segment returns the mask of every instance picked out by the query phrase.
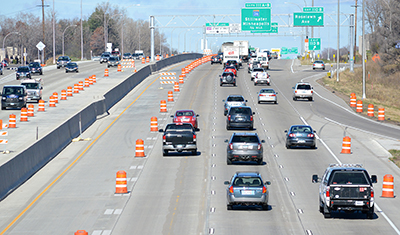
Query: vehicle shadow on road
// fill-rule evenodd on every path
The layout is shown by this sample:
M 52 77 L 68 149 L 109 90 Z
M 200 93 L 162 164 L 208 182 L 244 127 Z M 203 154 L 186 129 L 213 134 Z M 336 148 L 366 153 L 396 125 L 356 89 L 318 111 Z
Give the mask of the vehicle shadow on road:
M 232 210 L 241 211 L 270 211 L 272 210 L 272 206 L 270 205 L 268 205 L 268 208 L 264 209 L 263 210 L 262 206 L 256 205 L 251 205 L 247 206 L 243 205 L 233 205 L 232 208 Z
M 340 212 L 331 212 L 331 218 L 329 218 L 326 220 L 333 219 L 338 219 L 355 220 L 375 220 L 379 218 L 379 217 L 375 212 L 372 219 L 368 219 L 367 216 L 367 214 L 363 214 L 362 212 L 346 212 L 342 211 Z
M 198 150 L 195 155 L 190 152 L 170 152 L 166 155 L 163 156 L 166 157 L 189 157 L 194 156 L 192 157 L 200 156 L 201 154 L 200 150 L 199 152 Z

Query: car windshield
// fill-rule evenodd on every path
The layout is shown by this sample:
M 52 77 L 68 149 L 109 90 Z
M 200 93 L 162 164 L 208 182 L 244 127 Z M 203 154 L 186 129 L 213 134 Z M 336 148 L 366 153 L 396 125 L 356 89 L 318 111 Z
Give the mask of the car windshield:
M 28 89 L 38 89 L 39 88 L 39 84 L 37 83 L 21 83 L 21 85 L 23 85 Z
M 257 136 L 240 136 L 236 135 L 232 137 L 232 141 L 230 142 L 235 143 L 259 143 L 259 140 Z
M 342 185 L 346 184 L 361 185 L 367 185 L 369 184 L 364 172 L 360 171 L 351 171 L 353 172 L 345 171 L 335 171 L 333 177 L 331 177 L 331 181 L 330 184 L 335 184 Z
M 23 93 L 23 88 L 17 87 L 5 87 L 4 90 L 3 94 L 8 95 L 14 94 L 18 95 L 22 95 Z
M 262 186 L 262 180 L 258 177 L 236 177 L 233 184 L 234 186 L 245 187 L 257 187 Z
M 130 56 L 132 54 L 128 53 L 124 53 L 124 56 Z
M 251 111 L 250 108 L 246 108 L 241 107 L 237 108 L 231 108 L 230 111 L 230 115 L 240 114 L 247 115 L 251 115 Z
M 114 57 L 110 57 L 109 60 L 110 61 L 116 61 L 118 60 Z
M 102 57 L 110 57 L 110 54 L 102 54 Z
M 259 92 L 261 93 L 274 93 L 276 92 L 272 89 L 264 89 Z
M 168 125 L 165 130 L 166 132 L 169 131 L 192 131 L 192 127 L 191 124 L 182 124 L 178 125 Z
M 311 85 L 305 84 L 299 84 L 297 87 L 297 89 L 306 90 L 311 90 Z
M 191 111 L 178 111 L 176 114 L 176 116 L 194 116 L 194 113 Z
M 39 63 L 35 62 L 36 63 L 31 63 L 30 62 L 29 67 L 40 67 Z
M 58 58 L 59 62 L 61 60 L 69 60 L 69 58 L 64 56 L 62 56 Z
M 29 67 L 19 67 L 18 70 L 18 72 L 29 72 L 29 70 L 30 72 Z
M 227 101 L 236 101 L 243 102 L 244 100 L 244 98 L 239 96 L 232 96 L 234 97 L 229 97 L 228 96 Z
M 77 63 L 68 63 L 67 66 L 70 67 L 77 67 Z
M 307 126 L 293 126 L 290 131 L 293 132 L 298 132 L 311 133 L 312 131 L 311 127 Z

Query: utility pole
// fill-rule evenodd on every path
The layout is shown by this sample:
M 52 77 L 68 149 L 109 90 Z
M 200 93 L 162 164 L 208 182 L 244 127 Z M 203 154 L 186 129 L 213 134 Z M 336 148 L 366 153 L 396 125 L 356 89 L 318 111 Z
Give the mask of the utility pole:
M 337 82 L 339 82 L 339 75 L 340 71 L 339 67 L 340 67 L 339 61 L 340 57 L 340 0 L 338 0 L 338 4 L 337 19 L 337 51 L 336 55 L 337 59 L 337 78 Z
M 81 1 L 81 13 L 80 26 L 81 30 L 80 28 L 81 32 L 81 60 L 83 60 L 83 32 L 82 17 L 82 0 Z
M 42 4 L 40 5 L 36 5 L 42 7 L 42 29 L 43 37 L 42 42 L 45 43 L 45 20 L 44 7 L 49 7 L 49 5 L 44 5 L 44 0 L 42 0 Z M 45 53 L 45 49 L 43 49 L 42 54 L 42 59 L 41 63 L 44 63 Z
M 353 57 L 357 58 L 357 43 L 356 45 L 357 39 L 357 15 L 358 9 L 357 11 L 358 5 L 357 6 L 358 0 L 355 0 L 355 20 L 354 18 L 355 25 L 354 30 L 355 28 L 354 39 L 354 54 L 355 56 Z M 356 59 L 353 61 L 356 62 Z

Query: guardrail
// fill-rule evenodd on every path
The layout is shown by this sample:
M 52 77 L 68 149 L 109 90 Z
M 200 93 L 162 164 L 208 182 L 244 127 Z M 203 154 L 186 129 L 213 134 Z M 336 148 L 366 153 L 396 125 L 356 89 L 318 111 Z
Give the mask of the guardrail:
M 188 60 L 200 58 L 202 54 L 193 53 L 178 55 L 160 60 L 153 64 L 148 65 L 139 70 L 111 89 L 105 94 L 103 99 L 92 102 L 72 117 L 61 124 L 47 135 L 37 141 L 0 167 L 0 201 L 26 181 L 52 159 L 58 155 L 64 148 L 70 144 L 72 140 L 80 135 L 79 122 L 81 122 L 82 132 L 92 125 L 96 120 L 98 116 L 105 113 L 118 102 L 135 87 L 146 78 L 153 73 L 173 64 Z

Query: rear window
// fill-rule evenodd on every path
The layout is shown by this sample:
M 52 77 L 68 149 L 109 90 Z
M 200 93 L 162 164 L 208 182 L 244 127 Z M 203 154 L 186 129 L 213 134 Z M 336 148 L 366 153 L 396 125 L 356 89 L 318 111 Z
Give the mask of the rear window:
M 311 90 L 311 85 L 305 84 L 299 84 L 297 87 L 297 89 L 306 90 Z
M 228 114 L 232 115 L 239 114 L 247 115 L 251 115 L 251 109 L 249 108 L 238 107 L 234 107 L 230 109 L 230 113 Z
M 233 76 L 235 75 L 231 72 L 227 72 L 229 73 L 223 73 L 222 76 L 225 77 L 229 76 Z
M 232 101 L 243 102 L 244 100 L 244 98 L 242 97 L 228 97 L 227 101 Z
M 68 63 L 67 66 L 77 66 L 77 63 Z
M 257 136 L 233 136 L 232 141 L 232 143 L 259 143 L 259 140 Z
M 259 92 L 261 93 L 275 93 L 275 91 L 271 89 L 264 89 Z
M 69 60 L 69 57 L 62 56 L 58 58 L 59 62 L 61 60 Z
M 191 111 L 178 111 L 177 113 L 176 111 L 176 116 L 194 116 L 194 113 Z
M 369 182 L 364 172 L 362 171 L 335 171 L 332 176 L 331 179 L 330 184 L 347 185 L 369 185 Z
M 295 126 L 293 127 L 292 127 L 290 131 L 293 132 L 298 132 L 311 133 L 312 131 L 311 127 L 305 126 Z
M 41 65 L 37 62 L 33 62 L 35 63 L 31 63 L 30 62 L 29 67 L 38 67 Z
M 323 64 L 325 62 L 321 61 L 316 61 L 313 63 L 322 63 Z
M 192 125 L 190 124 L 181 124 L 179 125 L 168 125 L 165 130 L 166 131 L 192 131 Z
M 253 71 L 256 72 L 263 72 L 265 71 L 261 68 L 254 68 Z
M 233 185 L 236 186 L 249 187 L 253 187 L 262 186 L 262 182 L 260 178 L 258 177 L 239 177 L 235 178 Z
M 38 89 L 39 88 L 39 84 L 37 83 L 21 83 L 21 85 L 23 85 L 28 89 Z
M 18 70 L 20 72 L 26 72 L 30 71 L 29 68 L 30 67 L 19 67 Z

